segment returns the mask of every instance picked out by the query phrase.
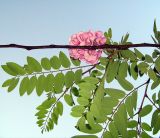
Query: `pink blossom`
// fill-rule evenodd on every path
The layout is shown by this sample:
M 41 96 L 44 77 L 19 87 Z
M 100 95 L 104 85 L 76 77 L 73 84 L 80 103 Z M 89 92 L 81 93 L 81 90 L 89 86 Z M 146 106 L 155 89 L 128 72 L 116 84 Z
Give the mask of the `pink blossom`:
M 93 32 L 94 31 L 89 31 L 87 32 L 80 32 L 71 36 L 69 40 L 69 44 L 75 46 L 94 46 L 92 45 L 97 46 L 102 45 L 106 43 L 106 39 L 103 33 L 104 32 L 99 31 Z M 84 61 L 90 64 L 96 64 L 101 56 L 102 52 L 102 49 L 95 50 L 81 49 L 69 49 L 69 53 L 72 58 L 82 60 L 80 61 Z

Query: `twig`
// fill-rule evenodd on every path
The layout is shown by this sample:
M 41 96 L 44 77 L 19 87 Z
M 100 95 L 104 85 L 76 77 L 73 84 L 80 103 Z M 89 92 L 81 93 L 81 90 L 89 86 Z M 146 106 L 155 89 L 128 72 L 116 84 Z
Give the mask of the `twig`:
M 75 49 L 93 49 L 91 50 L 98 49 L 115 49 L 124 50 L 129 48 L 140 47 L 155 47 L 159 48 L 160 46 L 160 44 L 143 43 L 142 43 L 137 44 L 123 45 L 110 45 L 108 44 L 96 46 L 80 46 L 64 45 L 55 45 L 55 44 L 35 46 L 27 45 L 29 46 L 25 45 L 13 44 L 0 45 L 0 48 L 17 48 L 24 49 L 30 51 L 28 50 L 41 49 L 46 49 L 57 48 L 55 49 L 60 48 Z
M 112 114 L 110 118 L 112 118 L 113 117 L 120 106 L 129 95 L 133 93 L 133 92 L 146 84 L 150 83 L 148 82 L 149 80 L 146 81 L 146 82 L 140 85 L 127 94 L 119 103 L 116 107 Z M 102 134 L 101 138 L 102 138 L 104 133 L 106 130 L 108 126 L 111 121 L 112 120 L 108 120 L 108 122 L 107 122 Z
M 148 95 L 146 95 L 146 97 L 153 105 L 156 109 L 160 111 L 160 107 L 159 109 L 153 101 L 152 101 Z

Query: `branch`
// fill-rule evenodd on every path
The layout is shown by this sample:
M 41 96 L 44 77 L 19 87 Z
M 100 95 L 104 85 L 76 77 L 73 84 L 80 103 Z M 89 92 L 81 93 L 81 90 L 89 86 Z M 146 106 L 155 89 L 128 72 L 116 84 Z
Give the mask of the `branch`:
M 132 94 L 134 91 L 147 84 L 149 84 L 149 80 L 146 81 L 146 82 L 142 84 L 135 88 L 124 97 L 119 103 L 116 107 L 112 114 L 110 118 L 111 118 L 110 121 L 109 119 L 107 123 L 106 121 L 106 125 L 104 129 L 101 137 L 103 137 L 103 135 L 105 132 L 110 122 L 112 122 L 112 119 L 111 121 L 112 117 L 113 117 L 120 106 L 128 96 Z M 136 112 L 136 114 L 137 114 L 137 113 Z
M 58 45 L 52 44 L 48 45 L 34 46 L 21 45 L 17 44 L 12 44 L 0 45 L 0 48 L 17 48 L 24 49 L 30 51 L 28 50 L 40 49 L 44 49 L 59 48 L 75 49 L 89 49 L 93 50 L 98 49 L 115 49 L 124 50 L 129 48 L 140 47 L 153 47 L 160 48 L 160 44 L 143 43 L 140 43 L 138 44 L 122 45 L 108 45 L 108 44 L 96 46 L 81 46 L 65 45 Z
M 148 95 L 146 95 L 146 97 L 153 105 L 156 109 L 160 111 L 160 108 L 156 106 L 156 104 L 152 101 Z

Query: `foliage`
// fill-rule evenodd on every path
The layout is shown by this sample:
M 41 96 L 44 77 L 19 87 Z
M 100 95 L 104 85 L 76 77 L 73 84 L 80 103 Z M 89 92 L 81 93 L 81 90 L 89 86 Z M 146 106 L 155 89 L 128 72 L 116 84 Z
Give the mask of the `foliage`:
M 20 96 L 32 94 L 34 91 L 39 96 L 46 94 L 46 99 L 36 108 L 38 112 L 34 115 L 37 117 L 37 125 L 41 128 L 41 132 L 52 130 L 58 123 L 58 121 L 63 114 L 63 105 L 62 100 L 63 98 L 67 105 L 71 107 L 71 116 L 77 118 L 77 122 L 75 126 L 76 130 L 89 134 L 87 135 L 79 135 L 71 137 L 73 138 L 98 138 L 99 135 L 104 138 L 116 138 L 120 137 L 125 138 L 133 138 L 138 136 L 144 138 L 152 137 L 147 133 L 152 131 L 153 135 L 158 133 L 160 129 L 160 90 L 153 94 L 151 99 L 148 94 L 148 87 L 157 90 L 160 86 L 160 52 L 159 47 L 152 52 L 152 55 L 145 54 L 145 55 L 135 48 L 135 49 L 120 50 L 112 49 L 103 49 L 104 57 L 100 58 L 98 63 L 89 65 L 84 65 L 82 66 L 80 61 L 72 58 L 73 57 L 68 58 L 63 52 L 59 52 L 59 56 L 54 56 L 50 58 L 45 57 L 38 61 L 32 57 L 27 57 L 27 63 L 22 66 L 12 62 L 8 62 L 4 65 L 1 66 L 5 72 L 11 76 L 11 77 L 2 84 L 2 87 L 6 87 L 8 92 L 12 91 L 17 87 L 19 87 L 19 92 Z M 128 32 L 125 36 L 123 36 L 120 42 L 114 42 L 112 39 L 112 30 L 108 29 L 104 34 L 106 38 L 106 43 L 112 45 L 119 45 L 123 44 L 127 45 L 132 43 L 128 41 L 129 36 Z M 160 33 L 157 29 L 155 21 L 153 26 L 154 35 L 153 40 L 156 44 L 160 44 Z M 132 78 L 136 81 L 143 76 L 147 76 L 148 80 L 136 87 L 128 80 Z M 112 88 L 106 85 L 114 81 L 119 84 L 120 88 Z M 138 97 L 139 89 L 145 85 L 143 97 Z M 143 118 L 149 114 L 152 116 L 150 122 L 146 122 Z M 147 98 L 149 102 L 145 104 Z M 136 102 L 140 99 L 140 103 Z

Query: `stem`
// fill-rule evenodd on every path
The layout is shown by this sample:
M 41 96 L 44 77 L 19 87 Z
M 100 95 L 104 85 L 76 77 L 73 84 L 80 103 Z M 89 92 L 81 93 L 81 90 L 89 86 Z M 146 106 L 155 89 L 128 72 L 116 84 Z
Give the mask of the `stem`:
M 93 49 L 91 50 L 100 49 L 115 49 L 124 50 L 129 48 L 140 47 L 155 47 L 159 48 L 160 46 L 160 44 L 143 43 L 140 43 L 138 44 L 122 45 L 110 45 L 108 44 L 96 46 L 81 46 L 65 45 L 58 45 L 52 44 L 48 45 L 34 46 L 30 46 L 24 45 L 14 44 L 0 45 L 0 48 L 18 48 L 28 50 L 28 51 L 36 49 L 44 49 L 59 48 L 80 49 Z
M 110 118 L 112 119 L 108 120 L 108 122 L 106 122 L 106 125 L 103 131 L 101 138 L 103 137 L 103 135 L 107 128 L 110 122 L 113 122 L 111 121 L 116 112 L 120 106 L 128 96 L 134 92 L 134 91 L 143 86 L 146 84 L 150 83 L 148 82 L 149 80 L 146 81 L 146 82 L 140 85 L 127 94 L 119 103 L 113 112 Z
M 160 111 L 160 107 L 159 109 L 154 102 L 150 99 L 150 96 L 149 98 L 147 94 L 146 97 L 153 105 L 156 109 Z

